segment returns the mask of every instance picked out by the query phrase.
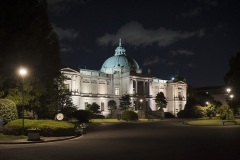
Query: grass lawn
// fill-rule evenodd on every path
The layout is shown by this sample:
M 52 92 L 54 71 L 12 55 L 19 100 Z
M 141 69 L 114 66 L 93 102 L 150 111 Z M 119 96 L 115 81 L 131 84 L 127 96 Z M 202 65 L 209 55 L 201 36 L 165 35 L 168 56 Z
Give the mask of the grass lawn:
M 222 126 L 223 124 L 222 120 L 218 118 L 215 118 L 211 119 L 200 119 L 188 121 L 188 124 L 191 125 L 206 126 Z M 229 123 L 225 123 L 225 125 L 236 125 L 232 122 L 227 122 Z M 237 125 L 240 125 L 240 119 L 238 118 L 234 120 L 238 121 L 237 122 Z
M 0 141 L 3 140 L 12 140 L 23 139 L 27 139 L 27 136 L 21 136 L 9 135 L 5 135 L 1 133 L 0 134 Z
M 89 122 L 96 123 L 113 123 L 126 122 L 125 120 L 111 119 L 105 118 L 107 119 L 93 119 Z M 149 122 L 148 119 L 139 119 L 140 122 Z M 159 121 L 159 119 L 150 119 L 150 121 Z
M 102 124 L 100 123 L 122 123 L 120 122 L 126 123 L 126 121 L 122 120 L 115 119 L 111 119 L 105 118 L 107 119 L 93 119 L 90 121 L 91 122 L 86 125 L 91 126 L 97 126 Z M 12 140 L 23 139 L 27 139 L 27 136 L 21 136 L 23 135 L 18 136 L 12 135 L 5 135 L 1 133 L 0 134 L 0 141 L 3 140 Z M 140 122 L 149 122 L 148 119 L 139 119 Z M 151 119 L 151 121 L 159 121 L 159 119 Z M 75 121 L 74 121 L 69 122 L 74 124 Z

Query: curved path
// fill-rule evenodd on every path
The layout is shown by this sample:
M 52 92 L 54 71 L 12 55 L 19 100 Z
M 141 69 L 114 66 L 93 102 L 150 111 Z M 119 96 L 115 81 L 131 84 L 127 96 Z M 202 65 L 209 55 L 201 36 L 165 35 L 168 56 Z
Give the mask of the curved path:
M 85 136 L 70 140 L 47 143 L 26 144 L 8 145 L 0 145 L 0 159 L 3 160 L 52 160 L 118 160 L 140 159 L 149 160 L 153 159 L 166 160 L 213 160 L 240 159 L 240 126 L 229 126 L 207 127 L 186 126 L 181 124 L 182 121 L 174 120 L 163 120 L 159 122 L 139 123 L 130 123 L 108 124 L 89 130 Z

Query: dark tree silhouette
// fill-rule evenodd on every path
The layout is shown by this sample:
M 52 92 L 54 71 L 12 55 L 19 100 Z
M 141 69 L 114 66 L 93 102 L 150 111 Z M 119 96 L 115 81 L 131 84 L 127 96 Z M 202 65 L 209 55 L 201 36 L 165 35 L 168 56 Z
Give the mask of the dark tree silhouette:
M 157 93 L 155 100 L 157 107 L 159 107 L 159 110 L 163 110 L 161 109 L 166 108 L 167 104 L 167 101 L 165 97 L 163 92 L 158 92 L 160 93 Z
M 25 79 L 32 88 L 29 94 L 34 97 L 28 101 L 29 108 L 36 108 L 40 118 L 53 118 L 58 109 L 57 99 L 58 97 L 57 83 L 55 79 L 59 78 L 61 65 L 60 54 L 60 50 L 58 38 L 51 25 L 49 22 L 47 10 L 47 4 L 46 0 L 6 0 L 0 2 L 0 73 L 0 77 L 3 77 L 4 82 L 0 86 L 1 92 L 1 97 L 4 98 L 8 95 L 10 90 L 19 87 L 18 85 L 19 79 L 16 71 L 21 66 L 28 68 L 28 75 Z
M 110 110 L 110 113 L 112 117 L 113 111 L 117 109 L 117 105 L 116 101 L 112 100 L 109 100 L 108 103 L 108 110 Z
M 231 104 L 230 101 L 228 102 L 231 107 L 232 109 L 233 107 L 234 114 L 240 114 L 239 112 L 240 108 L 240 74 L 240 52 L 238 52 L 235 56 L 231 57 L 229 61 L 229 70 L 226 74 L 224 78 L 225 82 L 226 85 L 231 88 L 232 91 L 231 91 L 234 95 L 234 99 L 233 97 Z
M 129 109 L 131 104 L 130 97 L 130 95 L 126 94 L 122 95 L 123 96 L 119 99 L 120 101 L 120 106 L 119 104 L 120 110 L 124 110 L 125 111 Z

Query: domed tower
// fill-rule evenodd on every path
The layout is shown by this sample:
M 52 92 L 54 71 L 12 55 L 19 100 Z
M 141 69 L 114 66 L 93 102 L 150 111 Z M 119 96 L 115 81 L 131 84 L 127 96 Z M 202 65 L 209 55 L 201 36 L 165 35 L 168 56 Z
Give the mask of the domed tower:
M 100 70 L 100 71 L 105 73 L 108 74 L 113 74 L 117 72 L 125 72 L 134 71 L 138 73 L 141 73 L 141 69 L 139 67 L 138 63 L 133 59 L 127 56 L 125 52 L 127 51 L 121 46 L 121 38 L 119 41 L 119 46 L 116 48 L 114 56 L 111 57 L 106 60 L 103 64 Z

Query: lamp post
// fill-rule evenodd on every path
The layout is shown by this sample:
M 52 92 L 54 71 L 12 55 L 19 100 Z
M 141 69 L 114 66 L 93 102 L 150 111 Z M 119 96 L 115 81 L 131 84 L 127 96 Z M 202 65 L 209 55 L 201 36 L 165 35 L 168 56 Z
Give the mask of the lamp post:
M 229 108 L 232 107 L 232 100 L 234 96 L 234 95 L 231 94 L 229 97 L 230 97 L 230 104 L 228 108 L 228 121 L 229 119 Z
M 228 101 L 230 97 L 230 104 L 227 111 L 228 116 L 227 114 L 227 119 L 229 122 L 229 109 L 232 105 L 232 98 L 235 96 L 231 94 L 229 97 L 229 93 L 231 92 L 231 89 L 229 88 L 226 89 L 227 93 L 227 99 Z
M 144 117 L 145 113 L 144 115 L 144 111 L 142 105 L 143 99 L 138 100 L 140 101 L 140 108 L 141 112 L 140 110 L 141 116 L 142 117 Z
M 27 69 L 26 69 L 22 67 L 19 69 L 19 73 L 22 79 L 22 135 L 24 135 L 24 78 L 27 74 Z
M 143 100 L 141 98 L 140 100 L 140 109 L 142 109 L 142 104 Z

